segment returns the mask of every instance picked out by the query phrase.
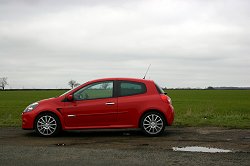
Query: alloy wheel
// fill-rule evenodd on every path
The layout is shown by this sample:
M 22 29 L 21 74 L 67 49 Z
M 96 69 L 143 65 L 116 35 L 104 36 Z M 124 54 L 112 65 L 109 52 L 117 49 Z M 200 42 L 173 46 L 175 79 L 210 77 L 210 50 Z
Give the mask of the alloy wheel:
M 142 126 L 143 124 L 143 128 L 148 134 L 152 135 L 156 135 L 161 132 L 164 128 L 164 123 L 162 117 L 161 117 L 158 115 L 153 113 L 148 115 L 147 115 L 143 120 Z
M 36 125 L 38 126 L 36 126 L 38 131 L 41 135 L 48 136 L 53 135 L 57 129 L 57 122 L 55 118 L 53 116 L 49 115 L 44 115 L 42 116 L 38 119 Z

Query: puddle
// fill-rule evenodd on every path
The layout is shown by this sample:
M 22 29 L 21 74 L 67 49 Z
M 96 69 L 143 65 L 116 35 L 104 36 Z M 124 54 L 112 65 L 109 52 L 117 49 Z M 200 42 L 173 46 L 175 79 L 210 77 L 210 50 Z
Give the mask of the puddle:
M 174 150 L 172 151 L 177 151 L 192 152 L 197 152 L 212 153 L 227 153 L 232 152 L 232 150 L 228 150 L 215 148 L 204 147 L 194 146 L 189 146 L 185 147 L 175 147 L 171 148 Z

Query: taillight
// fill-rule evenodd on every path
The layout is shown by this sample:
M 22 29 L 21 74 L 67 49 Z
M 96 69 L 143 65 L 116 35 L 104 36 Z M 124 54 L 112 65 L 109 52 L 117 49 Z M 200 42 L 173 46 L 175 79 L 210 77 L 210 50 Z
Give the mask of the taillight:
M 161 98 L 164 102 L 168 102 L 168 103 L 172 104 L 171 98 L 164 94 L 159 95 L 161 96 Z

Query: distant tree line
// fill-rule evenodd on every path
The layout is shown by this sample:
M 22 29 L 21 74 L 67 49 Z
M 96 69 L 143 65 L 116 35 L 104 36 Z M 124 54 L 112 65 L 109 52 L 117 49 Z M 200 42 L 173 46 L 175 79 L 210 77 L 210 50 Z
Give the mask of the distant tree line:
M 164 87 L 163 90 L 250 90 L 250 87 L 216 87 L 208 86 L 210 87 L 202 88 L 189 88 L 191 87 L 183 88 L 170 88 Z
M 163 87 L 163 90 L 250 90 L 250 87 L 215 87 L 209 86 L 205 88 L 189 88 L 191 87 L 183 88 L 171 88 Z M 7 79 L 9 78 L 5 77 L 0 77 L 0 88 L 1 90 L 5 90 L 7 85 L 9 85 Z M 70 87 L 72 89 L 80 85 L 77 81 L 73 80 L 70 80 L 68 83 L 68 84 Z M 46 89 L 13 89 L 13 90 L 53 90 L 55 89 L 48 89 L 44 88 Z M 102 88 L 105 89 L 107 89 L 109 84 L 102 84 Z M 67 90 L 66 88 L 62 88 L 61 90 Z M 7 90 L 12 90 L 11 88 Z
M 205 89 L 212 90 L 250 90 L 250 87 L 212 87 L 210 86 Z

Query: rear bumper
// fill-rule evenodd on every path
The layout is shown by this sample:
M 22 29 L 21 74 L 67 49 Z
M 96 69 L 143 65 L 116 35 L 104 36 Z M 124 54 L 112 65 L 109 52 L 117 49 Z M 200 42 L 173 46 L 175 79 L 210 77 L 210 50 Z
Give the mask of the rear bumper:
M 173 124 L 175 112 L 174 114 L 174 107 L 171 105 L 169 105 L 168 107 L 167 118 L 166 116 L 167 120 L 167 125 L 170 126 Z

